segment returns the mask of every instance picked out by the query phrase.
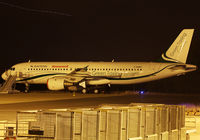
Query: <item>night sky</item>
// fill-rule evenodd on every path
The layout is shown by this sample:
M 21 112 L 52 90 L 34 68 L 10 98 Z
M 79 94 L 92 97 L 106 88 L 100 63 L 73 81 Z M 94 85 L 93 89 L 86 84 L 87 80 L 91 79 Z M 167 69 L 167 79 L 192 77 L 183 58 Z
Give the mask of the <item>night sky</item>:
M 194 64 L 200 67 L 200 15 L 199 4 L 192 1 L 166 1 L 154 0 L 150 1 L 138 0 L 128 0 L 118 1 L 120 0 L 105 1 L 101 0 L 97 1 L 93 0 L 89 1 L 82 0 L 78 1 L 66 0 L 53 1 L 47 0 L 0 0 L 0 46 L 1 50 L 0 61 L 1 59 L 0 68 L 1 72 L 13 65 L 17 63 L 24 62 L 29 60 L 34 61 L 112 61 L 113 58 L 116 61 L 156 61 L 161 55 L 171 44 L 183 28 L 194 28 L 195 30 L 187 63 Z M 200 74 L 198 69 L 196 72 L 189 73 L 184 76 L 176 77 L 148 83 L 144 86 L 152 90 L 167 92 L 200 92 L 199 84 Z

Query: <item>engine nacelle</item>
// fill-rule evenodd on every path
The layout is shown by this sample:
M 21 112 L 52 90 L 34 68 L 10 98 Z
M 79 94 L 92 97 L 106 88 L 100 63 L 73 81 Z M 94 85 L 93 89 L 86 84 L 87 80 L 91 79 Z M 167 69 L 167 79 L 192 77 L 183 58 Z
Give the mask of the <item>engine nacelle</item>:
M 57 78 L 59 77 L 55 78 L 57 77 L 49 79 L 48 78 L 47 85 L 48 89 L 51 90 L 61 90 L 65 89 L 65 88 L 64 84 L 65 80 L 64 78 Z

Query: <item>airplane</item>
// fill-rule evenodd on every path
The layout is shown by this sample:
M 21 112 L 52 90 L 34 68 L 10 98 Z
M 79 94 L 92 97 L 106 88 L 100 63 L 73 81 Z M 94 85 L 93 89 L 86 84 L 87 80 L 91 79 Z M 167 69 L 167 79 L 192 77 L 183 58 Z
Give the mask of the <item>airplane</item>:
M 13 66 L 2 74 L 2 79 L 7 80 L 11 76 L 16 76 L 16 83 L 25 83 L 27 91 L 30 84 L 46 84 L 49 90 L 61 90 L 78 91 L 82 91 L 82 93 L 92 92 L 97 93 L 101 90 L 99 87 L 106 86 L 117 85 L 134 84 L 147 82 L 157 80 L 174 76 L 182 75 L 188 72 L 195 71 L 198 67 L 190 64 L 186 64 L 187 57 L 191 42 L 194 31 L 194 29 L 185 29 L 181 31 L 181 32 L 166 52 L 161 55 L 160 61 L 152 62 L 93 62 L 29 62 L 31 61 L 17 64 Z

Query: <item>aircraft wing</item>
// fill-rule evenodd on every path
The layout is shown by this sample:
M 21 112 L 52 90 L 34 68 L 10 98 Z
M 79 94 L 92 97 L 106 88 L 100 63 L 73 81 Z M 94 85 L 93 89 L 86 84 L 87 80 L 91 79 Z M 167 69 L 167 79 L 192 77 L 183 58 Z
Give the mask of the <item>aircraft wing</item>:
M 82 68 L 78 68 L 73 71 L 65 76 L 65 81 L 72 83 L 78 83 L 82 85 L 83 82 L 89 84 L 93 84 L 91 85 L 95 84 L 96 85 L 109 84 L 110 81 L 106 78 L 116 77 L 115 78 L 119 77 L 117 78 L 121 77 L 121 74 L 109 76 L 109 75 L 102 76 L 98 75 L 93 75 L 89 72 L 87 70 L 88 66 Z

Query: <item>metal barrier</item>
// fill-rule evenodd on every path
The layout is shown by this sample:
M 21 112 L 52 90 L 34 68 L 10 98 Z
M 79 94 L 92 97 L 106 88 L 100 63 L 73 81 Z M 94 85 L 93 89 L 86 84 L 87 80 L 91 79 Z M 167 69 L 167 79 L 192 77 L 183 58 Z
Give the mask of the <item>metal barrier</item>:
M 13 139 L 16 135 L 16 122 L 10 121 L 0 121 L 0 139 L 4 139 L 6 137 L 13 137 Z
M 61 112 L 57 114 L 57 118 L 56 133 L 56 138 L 54 139 L 58 139 L 71 140 L 73 138 L 72 135 L 73 129 L 72 131 L 73 116 L 73 112 Z
M 50 111 L 26 112 L 18 112 L 17 116 L 17 133 L 18 137 L 37 137 L 37 139 L 46 140 L 54 139 L 57 140 L 185 140 L 186 136 L 185 131 L 185 118 L 184 113 L 185 109 L 183 106 L 167 105 L 141 104 L 132 104 L 128 106 L 103 106 L 98 108 L 76 109 L 70 109 L 66 111 Z

